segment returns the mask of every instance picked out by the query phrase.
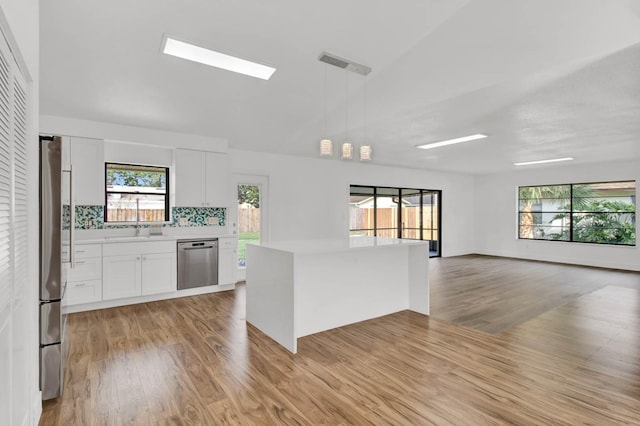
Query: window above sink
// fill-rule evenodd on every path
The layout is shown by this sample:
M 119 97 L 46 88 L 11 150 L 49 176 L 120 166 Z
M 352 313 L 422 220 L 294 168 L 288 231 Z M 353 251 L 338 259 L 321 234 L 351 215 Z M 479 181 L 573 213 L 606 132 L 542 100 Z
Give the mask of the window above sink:
M 170 221 L 169 190 L 168 186 L 169 178 L 169 168 L 158 166 L 112 163 L 105 163 L 105 223 L 153 223 L 166 222 Z

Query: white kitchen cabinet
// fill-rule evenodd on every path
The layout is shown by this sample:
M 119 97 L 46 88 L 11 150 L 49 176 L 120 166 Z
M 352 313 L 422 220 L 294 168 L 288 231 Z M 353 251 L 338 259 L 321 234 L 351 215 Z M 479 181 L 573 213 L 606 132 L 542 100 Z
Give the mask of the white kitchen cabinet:
M 203 206 L 205 197 L 204 188 L 205 172 L 203 164 L 203 153 L 199 151 L 179 149 L 175 149 L 175 205 L 178 207 L 198 207 Z
M 177 286 L 176 255 L 175 251 L 172 253 L 148 254 L 142 256 L 141 273 L 141 289 L 142 295 L 146 295 L 162 293 L 176 290 Z
M 175 149 L 175 206 L 180 207 L 225 207 L 229 204 L 228 195 L 229 170 L 227 154 L 181 149 Z
M 176 290 L 176 246 L 175 241 L 154 241 L 156 242 L 114 243 L 104 245 L 103 254 L 103 300 L 108 300 L 129 297 L 162 293 Z
M 235 284 L 237 280 L 237 239 L 233 237 L 227 238 L 219 238 L 219 246 L 218 259 L 219 263 L 218 268 L 218 284 L 220 285 Z
M 102 246 L 99 244 L 77 244 L 75 248 L 75 268 L 67 270 L 67 286 L 65 296 L 67 306 L 86 303 L 96 302 L 102 300 Z
M 205 156 L 206 185 L 205 186 L 205 202 L 207 207 L 227 207 L 229 203 L 228 197 L 229 193 L 229 170 L 227 154 L 222 154 L 207 152 Z
M 132 297 L 141 295 L 141 264 L 139 255 L 123 255 L 119 256 L 111 256 L 103 258 L 103 300 L 108 300 L 128 297 Z
M 105 181 L 104 148 L 102 140 L 94 139 L 70 137 L 70 158 L 74 176 L 75 190 L 75 201 L 76 205 L 104 205 L 105 201 Z

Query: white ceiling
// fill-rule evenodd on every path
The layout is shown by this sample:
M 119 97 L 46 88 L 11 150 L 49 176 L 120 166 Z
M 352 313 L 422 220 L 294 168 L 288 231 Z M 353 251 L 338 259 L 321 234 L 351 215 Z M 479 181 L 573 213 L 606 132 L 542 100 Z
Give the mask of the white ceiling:
M 41 2 L 41 113 L 226 138 L 231 148 L 317 157 L 319 140 L 327 134 L 338 144 L 345 140 L 345 128 L 356 146 L 365 138 L 364 77 L 322 64 L 316 59 L 324 50 L 374 68 L 366 80 L 366 140 L 374 148 L 374 163 L 479 174 L 514 170 L 513 162 L 572 156 L 578 164 L 640 157 L 640 0 L 354 0 L 350 1 L 248 0 L 58 0 Z M 160 46 L 163 34 L 278 68 L 268 82 L 162 55 Z M 488 139 L 426 151 L 415 149 L 416 145 L 475 133 L 487 133 Z

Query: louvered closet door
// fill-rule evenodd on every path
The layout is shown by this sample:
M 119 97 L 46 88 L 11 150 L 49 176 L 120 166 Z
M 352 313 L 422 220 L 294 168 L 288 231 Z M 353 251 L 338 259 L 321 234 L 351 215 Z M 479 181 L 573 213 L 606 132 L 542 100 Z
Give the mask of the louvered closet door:
M 13 189 L 14 209 L 13 213 L 14 265 L 14 297 L 20 298 L 24 294 L 28 274 L 27 267 L 27 218 L 28 214 L 27 208 L 27 102 L 25 84 L 21 76 L 16 73 L 13 80 L 14 108 L 14 116 L 13 125 L 14 129 L 13 162 Z
M 2 37 L 0 37 L 0 295 L 6 295 L 0 298 L 0 316 L 5 310 L 6 305 L 11 302 L 11 298 L 6 296 L 12 294 L 12 280 L 11 253 L 12 249 L 11 226 L 11 195 L 12 179 L 11 175 L 12 163 L 12 136 L 13 106 L 11 64 L 8 49 Z
M 12 309 L 12 283 L 13 279 L 12 254 L 11 214 L 12 206 L 12 152 L 13 136 L 12 123 L 13 119 L 12 72 L 12 59 L 1 33 L 0 34 L 0 340 L 0 403 L 0 424 L 12 424 L 11 416 L 13 392 L 10 384 L 12 380 L 12 354 L 13 350 L 12 327 L 13 314 Z
M 12 382 L 14 422 L 20 423 L 29 409 L 29 383 L 25 378 L 29 376 L 28 351 L 31 346 L 29 340 L 23 337 L 29 335 L 29 302 L 27 298 L 31 293 L 27 290 L 28 274 L 28 249 L 27 220 L 28 216 L 27 193 L 28 189 L 27 112 L 27 99 L 26 84 L 22 76 L 16 69 L 13 75 L 13 143 L 13 213 L 12 218 L 13 240 L 13 322 L 12 326 L 13 336 Z

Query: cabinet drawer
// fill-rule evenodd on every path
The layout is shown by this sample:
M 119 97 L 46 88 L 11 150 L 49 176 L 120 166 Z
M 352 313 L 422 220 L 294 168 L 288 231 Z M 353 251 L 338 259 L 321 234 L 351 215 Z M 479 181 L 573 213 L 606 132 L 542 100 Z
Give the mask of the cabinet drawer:
M 102 257 L 102 244 L 76 244 L 75 251 L 76 259 L 81 259 L 98 257 Z
M 76 244 L 75 249 L 75 259 L 80 259 L 96 257 L 102 257 L 102 244 Z M 62 255 L 63 259 L 68 259 L 69 247 L 65 245 L 62 249 Z
M 75 267 L 68 270 L 67 281 L 70 282 L 86 280 L 102 279 L 102 259 L 98 257 L 99 258 L 79 259 L 75 260 Z
M 85 281 L 68 282 L 65 297 L 67 305 L 71 305 L 95 302 L 102 300 L 102 280 L 83 280 Z

